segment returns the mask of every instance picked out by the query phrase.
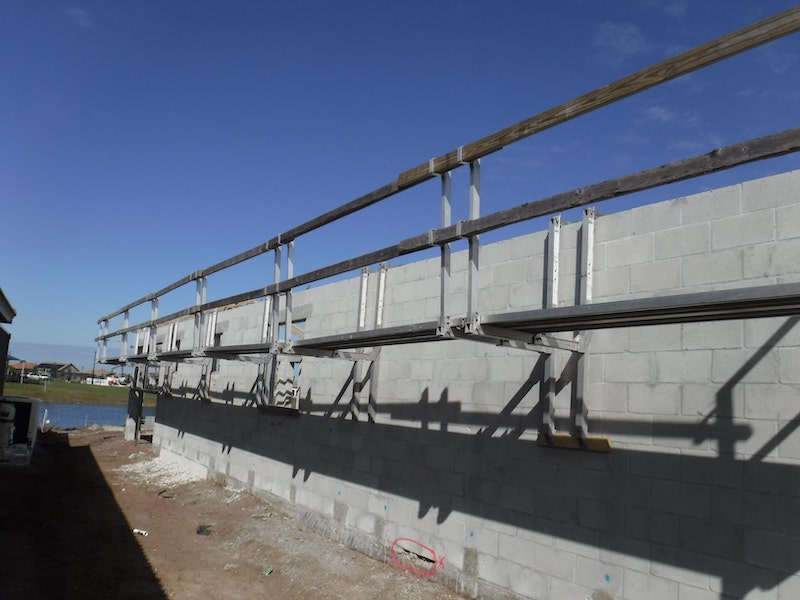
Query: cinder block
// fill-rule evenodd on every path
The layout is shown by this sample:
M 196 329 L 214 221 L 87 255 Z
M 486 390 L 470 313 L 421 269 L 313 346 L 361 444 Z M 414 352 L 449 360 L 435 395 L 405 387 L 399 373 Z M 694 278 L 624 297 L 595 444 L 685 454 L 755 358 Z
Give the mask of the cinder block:
M 800 369 L 797 368 L 800 363 L 800 348 L 781 348 L 778 350 L 779 364 L 779 382 L 786 384 L 795 384 L 800 383 Z
M 797 418 L 800 408 L 798 404 L 798 397 L 800 397 L 800 389 L 796 386 L 773 383 L 763 384 L 744 384 L 744 417 L 750 419 L 791 420 Z M 794 367 L 797 369 L 797 362 Z
M 776 433 L 791 432 L 795 433 L 781 442 L 777 449 L 777 454 L 780 458 L 796 460 L 800 458 L 800 437 L 795 430 L 795 422 L 791 422 L 781 421 L 776 424 Z
M 679 583 L 679 594 L 678 596 L 679 600 L 719 600 L 719 594 L 710 590 L 711 589 L 693 586 L 683 583 Z
M 590 362 L 594 362 L 594 358 L 603 359 L 603 354 L 627 353 L 630 349 L 630 335 L 633 329 L 625 328 L 619 328 L 615 329 L 603 329 L 589 332 L 589 338 Z
M 741 214 L 741 186 L 737 185 L 712 190 L 681 199 L 683 212 L 683 224 L 688 225 L 701 222 L 706 222 Z
M 800 237 L 800 204 L 783 207 L 776 209 L 777 237 L 778 240 L 785 240 Z
M 678 600 L 678 582 L 670 581 L 651 575 L 630 569 L 625 569 L 624 573 L 623 594 L 623 598 L 646 598 L 649 600 Z
M 630 211 L 598 216 L 595 222 L 595 242 L 598 244 L 627 237 L 631 235 L 631 220 Z
M 517 237 L 510 240 L 511 252 L 510 256 L 511 260 L 524 259 L 532 260 L 543 255 L 545 250 L 546 236 L 545 232 L 539 232 Z
M 778 380 L 778 353 L 773 351 L 762 354 L 754 350 L 721 349 L 713 351 L 711 380 L 715 382 L 740 384 L 741 383 L 770 383 Z
M 591 529 L 609 532 L 616 532 L 623 531 L 625 527 L 625 513 L 624 506 L 620 503 L 600 501 L 594 498 L 578 498 L 578 520 L 581 525 Z
M 681 350 L 683 345 L 682 340 L 682 333 L 680 325 L 660 325 L 656 326 L 648 326 L 629 328 L 630 352 L 636 352 Z
M 610 354 L 605 357 L 605 382 L 647 382 L 653 380 L 653 358 L 651 354 L 640 354 L 625 353 L 621 354 Z
M 569 581 L 565 581 L 554 577 L 550 578 L 550 597 L 553 598 L 575 599 L 591 598 L 593 590 Z
M 680 476 L 680 454 L 676 452 L 669 453 L 659 452 L 632 452 L 628 454 L 628 470 L 631 474 L 670 480 L 677 480 Z
M 507 589 L 510 585 L 510 572 L 512 563 L 498 558 L 494 556 L 478 554 L 478 574 L 479 578 Z
M 740 559 L 742 555 L 742 545 L 741 528 L 729 523 L 711 519 L 682 516 L 680 520 L 680 526 L 681 538 L 683 547 L 688 548 L 697 553 L 706 556 L 717 556 L 734 560 Z
M 525 357 L 520 356 L 518 357 L 496 357 L 487 359 L 488 365 L 488 374 L 491 381 L 496 382 L 512 382 L 519 383 L 525 380 L 527 366 L 524 359 Z
M 800 576 L 794 575 L 782 580 L 778 586 L 778 600 L 794 600 L 800 597 Z
M 633 235 L 637 235 L 680 226 L 682 218 L 682 206 L 683 202 L 676 200 L 671 200 L 636 208 L 631 210 L 631 230 Z
M 762 210 L 757 212 L 751 212 L 737 216 L 712 222 L 712 250 L 718 250 L 767 242 L 775 239 L 776 234 L 775 213 L 771 210 Z
M 743 416 L 744 391 L 742 386 L 725 387 L 709 384 L 683 384 L 682 389 L 682 398 L 681 411 L 683 415 L 707 418 L 713 413 L 718 418 L 728 418 L 739 417 Z
M 627 266 L 598 271 L 594 274 L 593 283 L 593 297 L 596 301 L 605 300 L 607 301 L 626 294 L 630 293 L 630 268 Z
M 797 191 L 800 187 L 800 171 L 796 171 L 749 181 L 741 183 L 742 195 L 742 206 L 744 212 L 752 212 L 774 207 L 796 204 L 798 200 Z
M 623 579 L 624 569 L 619 566 L 607 564 L 598 560 L 594 560 L 579 556 L 576 560 L 576 573 L 575 582 L 584 587 L 594 590 L 596 595 L 599 590 L 607 593 L 610 597 L 615 598 L 620 596 L 623 590 Z
M 681 325 L 683 340 L 683 349 L 691 350 L 712 348 L 716 349 L 733 348 L 741 348 L 743 340 L 743 322 L 735 320 L 729 321 L 716 321 L 700 323 L 688 323 Z
M 774 532 L 750 529 L 744 529 L 744 551 L 743 559 L 745 563 L 771 569 L 775 569 L 788 574 L 794 574 L 800 561 L 800 547 L 797 537 Z
M 709 252 L 711 243 L 711 232 L 710 223 L 705 222 L 656 232 L 655 241 L 655 260 L 679 257 Z
M 669 352 L 658 353 L 655 363 L 657 380 L 661 382 L 686 383 L 704 383 L 709 381 L 712 373 L 713 357 L 712 351 L 695 350 L 697 351 Z
M 512 564 L 510 569 L 509 578 L 511 591 L 524 597 L 537 598 L 546 596 L 549 585 L 549 578 L 543 575 L 534 568 L 528 568 L 516 564 Z
M 606 258 L 608 269 L 643 263 L 652 262 L 654 258 L 654 234 L 643 234 L 608 242 L 606 246 Z
M 628 407 L 630 412 L 657 415 L 675 415 L 679 414 L 681 395 L 681 390 L 678 385 L 668 384 L 628 384 Z
M 732 281 L 739 281 L 743 274 L 743 255 L 741 249 L 731 249 L 711 253 L 694 255 L 683 258 L 683 282 L 685 286 L 697 286 Z
M 652 484 L 652 502 L 655 509 L 686 516 L 703 517 L 709 517 L 710 497 L 710 489 L 708 485 L 687 483 L 657 479 L 653 479 Z M 676 458 L 676 463 L 680 460 Z
M 800 261 L 796 260 L 800 247 L 800 238 L 781 241 L 779 244 L 764 244 L 744 249 L 742 256 L 743 268 L 742 273 L 743 279 L 753 279 L 761 282 L 765 277 L 786 276 L 800 272 Z
M 631 266 L 630 277 L 631 293 L 653 292 L 660 290 L 674 290 L 680 288 L 682 276 L 682 267 L 680 258 L 660 260 L 653 262 Z

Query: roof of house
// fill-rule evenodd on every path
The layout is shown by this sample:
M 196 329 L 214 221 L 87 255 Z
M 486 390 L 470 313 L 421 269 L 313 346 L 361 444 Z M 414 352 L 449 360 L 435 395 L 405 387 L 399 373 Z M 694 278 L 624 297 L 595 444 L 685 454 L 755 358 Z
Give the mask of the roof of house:
M 75 371 L 79 370 L 72 364 L 70 363 L 52 362 L 47 363 L 38 363 L 37 368 L 41 369 L 59 371 L 70 370 L 70 368 Z
M 0 287 L 0 323 L 11 323 L 13 319 L 16 314 L 16 312 L 4 294 Z
M 28 362 L 21 362 L 14 363 L 9 363 L 9 367 L 16 370 L 20 370 L 24 368 L 26 371 L 31 370 L 36 368 L 36 364 Z

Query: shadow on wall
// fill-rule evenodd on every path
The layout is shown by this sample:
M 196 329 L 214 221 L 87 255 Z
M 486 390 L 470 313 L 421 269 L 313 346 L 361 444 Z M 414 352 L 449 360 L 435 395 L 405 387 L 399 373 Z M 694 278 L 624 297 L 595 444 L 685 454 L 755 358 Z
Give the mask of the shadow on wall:
M 619 433 L 704 440 L 715 438 L 721 451 L 717 456 L 616 449 L 605 455 L 543 448 L 523 433 L 533 433 L 540 419 L 536 408 L 524 416 L 511 413 L 542 376 L 541 362 L 536 363 L 528 380 L 497 415 L 462 411 L 460 402 L 450 402 L 447 390 L 432 404 L 426 391 L 416 404 L 380 404 L 380 414 L 423 423 L 421 428 L 346 420 L 347 404 L 317 405 L 306 395 L 300 419 L 288 419 L 250 407 L 195 402 L 185 398 L 159 398 L 157 420 L 162 424 L 220 443 L 223 449 L 237 448 L 293 466 L 293 475 L 306 481 L 312 472 L 418 501 L 420 518 L 433 511 L 441 524 L 455 511 L 598 548 L 603 553 L 621 554 L 712 576 L 712 588 L 723 598 L 741 598 L 756 589 L 770 590 L 800 569 L 800 466 L 765 462 L 763 458 L 800 425 L 800 416 L 789 422 L 748 461 L 732 455 L 737 441 L 748 439 L 754 430 L 748 424 L 733 422 L 732 389 L 799 320 L 790 318 L 718 393 L 715 411 L 698 422 L 602 421 L 604 434 Z M 455 424 L 480 427 L 475 435 L 451 430 Z

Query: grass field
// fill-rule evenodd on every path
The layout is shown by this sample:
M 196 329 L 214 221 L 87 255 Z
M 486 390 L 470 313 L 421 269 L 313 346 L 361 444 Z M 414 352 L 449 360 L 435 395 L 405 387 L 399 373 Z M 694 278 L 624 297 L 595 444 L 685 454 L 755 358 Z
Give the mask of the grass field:
M 48 381 L 46 385 L 42 383 L 19 383 L 5 382 L 4 387 L 4 395 L 9 396 L 32 397 L 38 398 L 45 402 L 121 406 L 127 406 L 129 388 L 120 386 L 103 386 L 55 381 Z M 144 406 L 149 407 L 155 407 L 155 395 L 145 393 Z

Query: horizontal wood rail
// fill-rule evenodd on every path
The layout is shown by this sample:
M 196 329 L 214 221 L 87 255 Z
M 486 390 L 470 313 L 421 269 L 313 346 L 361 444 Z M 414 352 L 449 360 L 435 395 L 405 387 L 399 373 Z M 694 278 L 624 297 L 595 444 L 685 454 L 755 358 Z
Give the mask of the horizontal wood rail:
M 154 302 L 169 292 L 267 252 L 275 251 L 302 235 L 377 203 L 398 193 L 497 151 L 508 145 L 653 87 L 800 30 L 800 5 L 665 60 L 536 115 L 401 173 L 396 180 L 289 230 L 261 244 L 209 267 L 192 273 L 97 320 L 106 327 L 97 339 L 101 340 L 192 315 L 204 311 L 288 291 L 295 287 L 395 258 L 458 239 L 563 210 L 730 168 L 739 165 L 796 151 L 799 147 L 800 130 L 795 129 L 730 146 L 699 156 L 571 191 L 440 229 L 430 231 L 378 250 L 260 288 L 211 302 L 198 302 L 195 306 L 140 324 L 109 332 L 107 326 L 110 320 L 148 302 Z

